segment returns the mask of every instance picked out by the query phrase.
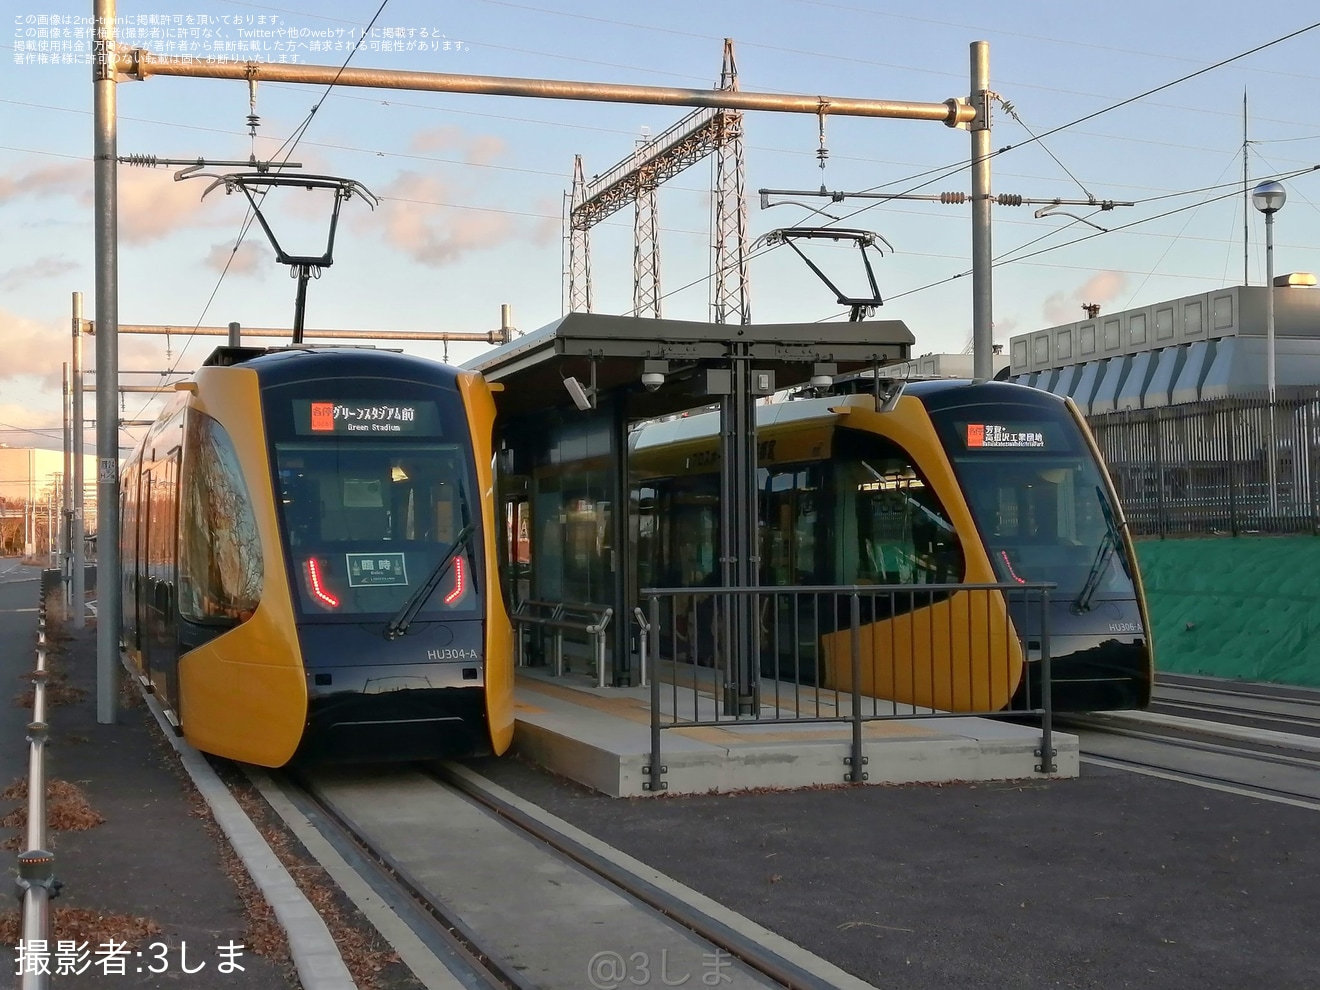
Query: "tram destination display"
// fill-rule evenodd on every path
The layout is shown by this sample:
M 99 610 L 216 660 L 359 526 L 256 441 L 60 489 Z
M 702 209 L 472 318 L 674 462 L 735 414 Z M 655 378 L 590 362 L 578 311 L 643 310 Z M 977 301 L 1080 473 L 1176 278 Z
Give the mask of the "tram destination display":
M 299 399 L 291 402 L 296 433 L 300 436 L 417 436 L 438 437 L 441 433 L 439 412 L 435 401 L 391 401 L 317 400 Z
M 966 427 L 965 440 L 967 448 L 974 449 L 998 448 L 1003 449 L 1042 449 L 1046 447 L 1046 428 L 1041 425 L 1030 426 L 981 423 L 968 423 Z

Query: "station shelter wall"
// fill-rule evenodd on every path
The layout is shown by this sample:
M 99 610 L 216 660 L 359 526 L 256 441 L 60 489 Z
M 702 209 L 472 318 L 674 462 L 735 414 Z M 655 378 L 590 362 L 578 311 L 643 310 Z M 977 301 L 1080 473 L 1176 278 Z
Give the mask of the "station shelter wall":
M 1155 663 L 1158 671 L 1320 687 L 1320 540 L 1313 536 L 1266 537 L 1239 536 L 1137 541 L 1136 547 L 1154 628 Z

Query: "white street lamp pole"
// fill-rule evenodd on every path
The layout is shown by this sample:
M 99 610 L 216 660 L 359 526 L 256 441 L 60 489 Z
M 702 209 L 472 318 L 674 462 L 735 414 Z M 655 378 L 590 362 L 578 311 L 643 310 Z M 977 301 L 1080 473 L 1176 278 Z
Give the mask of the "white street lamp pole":
M 1265 215 L 1266 245 L 1266 289 L 1267 384 L 1269 405 L 1270 443 L 1267 460 L 1269 475 L 1269 494 L 1271 513 L 1277 512 L 1275 411 L 1276 385 L 1273 246 L 1273 227 L 1274 215 L 1286 203 L 1286 191 L 1280 183 L 1273 181 L 1265 181 L 1256 186 L 1252 194 L 1253 206 Z

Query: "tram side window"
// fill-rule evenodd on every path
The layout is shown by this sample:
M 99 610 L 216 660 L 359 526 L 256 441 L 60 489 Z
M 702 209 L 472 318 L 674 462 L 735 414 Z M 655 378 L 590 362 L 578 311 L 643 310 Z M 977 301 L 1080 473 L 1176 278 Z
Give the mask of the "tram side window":
M 889 440 L 868 435 L 854 437 L 842 432 L 836 457 L 839 489 L 845 513 L 850 500 L 854 502 L 851 514 L 856 528 L 845 527 L 841 555 L 843 583 L 876 584 L 927 584 L 956 583 L 964 579 L 964 557 L 959 537 L 949 515 L 906 451 Z
M 194 622 L 242 622 L 251 616 L 260 601 L 264 563 L 252 504 L 233 443 L 224 428 L 212 418 L 193 409 L 188 415 L 182 480 L 179 591 L 180 615 Z
M 762 559 L 761 573 L 764 583 L 779 586 L 829 583 L 824 565 L 826 554 L 817 537 L 827 506 L 821 466 L 814 465 L 759 470 L 758 475 L 761 514 L 760 537 Z

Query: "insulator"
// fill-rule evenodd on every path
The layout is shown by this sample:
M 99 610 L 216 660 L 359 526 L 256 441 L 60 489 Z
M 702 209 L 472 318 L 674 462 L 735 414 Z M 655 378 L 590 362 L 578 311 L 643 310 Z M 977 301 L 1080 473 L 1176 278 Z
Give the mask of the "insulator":
M 129 165 L 133 166 L 153 168 L 158 165 L 158 156 L 136 154 L 127 156 L 125 160 Z
M 260 116 L 254 113 L 252 113 L 247 116 L 247 125 L 251 131 L 255 132 L 255 129 L 259 126 L 260 120 Z
M 1023 196 L 1020 194 L 1007 194 L 1001 193 L 996 196 L 996 204 L 1003 206 L 1019 206 L 1023 205 Z
M 967 199 L 967 193 L 955 191 L 953 192 L 941 192 L 939 199 L 940 203 L 946 205 L 960 205 L 965 203 Z

